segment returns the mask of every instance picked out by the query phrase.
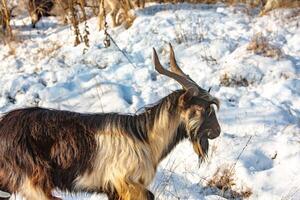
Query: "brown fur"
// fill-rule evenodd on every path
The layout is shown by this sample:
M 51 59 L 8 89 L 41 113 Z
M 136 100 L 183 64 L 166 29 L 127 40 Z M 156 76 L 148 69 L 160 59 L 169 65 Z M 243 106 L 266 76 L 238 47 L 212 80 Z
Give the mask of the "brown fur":
M 129 11 L 134 8 L 133 2 L 130 1 L 132 0 L 99 0 L 99 16 L 98 14 L 99 20 L 99 26 L 100 30 L 104 29 L 105 23 L 106 21 L 107 23 L 107 16 L 110 15 L 112 20 L 112 27 L 115 27 L 119 25 L 123 22 L 127 20 L 128 21 L 133 21 L 135 17 L 130 15 Z M 121 10 L 123 13 L 123 19 L 118 19 L 118 15 L 120 16 L 121 14 Z
M 184 91 L 180 90 L 172 93 L 153 106 L 145 109 L 142 113 L 135 115 L 123 115 L 112 113 L 102 114 L 82 114 L 65 111 L 52 110 L 40 108 L 30 108 L 15 110 L 10 112 L 3 116 L 0 122 L 0 189 L 12 193 L 19 192 L 29 199 L 54 199 L 50 192 L 55 188 L 60 188 L 61 190 L 76 191 L 106 192 L 110 199 L 117 199 L 121 195 L 123 200 L 136 199 L 154 199 L 153 194 L 145 188 L 154 176 L 155 170 L 149 180 L 145 179 L 138 183 L 134 181 L 128 185 L 128 182 L 111 183 L 106 187 L 96 187 L 82 186 L 90 181 L 89 174 L 93 174 L 98 159 L 101 159 L 98 154 L 103 148 L 112 148 L 108 143 L 106 147 L 101 147 L 97 145 L 97 134 L 103 134 L 112 135 L 112 137 L 119 137 L 119 140 L 129 140 L 134 142 L 132 148 L 144 147 L 147 153 L 155 152 L 156 156 L 152 157 L 153 161 L 154 171 L 158 164 L 180 141 L 188 136 L 185 125 L 183 124 L 174 126 L 174 134 L 170 133 L 169 141 L 164 141 L 165 146 L 160 147 L 158 142 L 160 134 L 152 132 L 152 130 L 160 130 L 163 123 L 167 123 L 179 112 L 178 101 L 180 96 L 184 95 Z M 136 149 L 136 154 L 141 150 Z M 171 125 L 165 124 L 166 128 Z
M 81 173 L 91 168 L 91 164 L 96 146 L 93 136 L 94 130 L 86 124 L 81 121 L 81 115 L 64 111 L 57 111 L 38 108 L 27 108 L 13 111 L 4 116 L 0 123 L 0 136 L 2 140 L 0 142 L 0 154 L 1 158 L 0 162 L 1 172 L 6 172 L 0 174 L 1 178 L 1 187 L 10 192 L 16 192 L 21 186 L 26 179 L 30 179 L 31 184 L 38 186 L 46 190 L 50 190 L 55 186 L 64 189 L 72 189 L 72 181 Z

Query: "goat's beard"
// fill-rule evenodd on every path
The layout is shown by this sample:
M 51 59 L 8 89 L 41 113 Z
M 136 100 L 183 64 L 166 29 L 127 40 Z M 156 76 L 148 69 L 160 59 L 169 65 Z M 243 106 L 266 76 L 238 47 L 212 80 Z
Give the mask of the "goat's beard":
M 208 138 L 204 136 L 200 137 L 195 138 L 197 139 L 192 140 L 192 142 L 194 150 L 198 156 L 199 160 L 199 165 L 204 161 L 205 161 L 207 157 L 207 153 L 209 148 L 209 145 Z
M 190 138 L 190 139 L 193 145 L 194 150 L 198 156 L 199 160 L 199 165 L 204 161 L 205 161 L 207 157 L 207 153 L 209 148 L 209 144 L 207 134 L 206 135 L 204 130 L 204 132 L 200 132 L 200 124 L 198 120 L 194 119 L 192 121 L 191 119 L 188 125 L 189 130 Z

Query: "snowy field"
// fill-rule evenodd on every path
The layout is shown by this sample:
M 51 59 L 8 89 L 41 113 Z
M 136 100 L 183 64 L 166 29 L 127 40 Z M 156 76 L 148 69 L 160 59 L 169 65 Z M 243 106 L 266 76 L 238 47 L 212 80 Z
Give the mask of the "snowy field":
M 37 24 L 37 29 L 30 29 L 30 20 L 28 16 L 19 16 L 12 22 L 21 43 L 11 43 L 11 47 L 0 45 L 0 112 L 4 113 L 16 108 L 36 106 L 81 112 L 110 112 L 133 113 L 143 106 L 152 104 L 173 91 L 179 88 L 179 83 L 157 74 L 154 70 L 151 57 L 152 47 L 156 48 L 163 64 L 168 65 L 168 43 L 172 42 L 180 67 L 205 89 L 212 87 L 212 94 L 221 100 L 221 108 L 217 115 L 223 131 L 218 139 L 211 141 L 208 161 L 199 167 L 197 157 L 188 141 L 181 143 L 160 165 L 157 175 L 150 188 L 159 200 L 176 200 L 181 199 L 208 200 L 230 198 L 223 192 L 207 185 L 219 167 L 231 167 L 235 173 L 233 189 L 238 192 L 249 188 L 252 192 L 250 199 L 277 200 L 275 199 L 300 200 L 300 13 L 292 10 L 278 10 L 261 17 L 256 10 L 250 10 L 243 6 L 229 7 L 221 4 L 215 5 L 168 4 L 164 5 L 148 5 L 145 9 L 136 11 L 137 17 L 132 26 L 127 30 L 121 27 L 108 30 L 121 49 L 127 52 L 134 65 L 130 64 L 114 45 L 108 48 L 103 48 L 103 32 L 98 31 L 96 17 L 88 21 L 90 33 L 90 47 L 86 50 L 84 44 L 74 47 L 74 35 L 69 26 L 64 26 L 54 17 L 45 18 Z M 65 200 L 99 200 L 106 199 L 105 195 L 87 194 L 68 194 L 57 192 L 57 196 L 61 197 Z M 252 48 L 255 37 L 265 41 L 270 49 L 266 52 L 254 52 Z

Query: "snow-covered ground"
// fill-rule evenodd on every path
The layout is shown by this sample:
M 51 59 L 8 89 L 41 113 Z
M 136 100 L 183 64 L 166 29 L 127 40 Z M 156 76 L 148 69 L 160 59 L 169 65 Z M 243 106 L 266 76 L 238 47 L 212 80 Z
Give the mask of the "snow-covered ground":
M 7 46 L 0 45 L 0 112 L 4 113 L 12 109 L 29 106 L 37 106 L 82 112 L 113 112 L 132 113 L 144 106 L 155 102 L 179 87 L 178 83 L 155 73 L 151 57 L 152 47 L 156 48 L 164 65 L 168 65 L 168 43 L 172 42 L 180 67 L 204 88 L 212 87 L 212 93 L 221 100 L 221 107 L 218 116 L 222 129 L 222 134 L 218 139 L 211 141 L 208 161 L 199 167 L 196 155 L 188 141 L 182 143 L 161 163 L 154 181 L 150 188 L 158 199 L 221 199 L 222 191 L 207 187 L 207 183 L 219 167 L 234 166 L 235 175 L 233 188 L 238 191 L 249 187 L 253 193 L 249 199 L 300 199 L 300 14 L 291 10 L 281 10 L 273 11 L 268 15 L 259 17 L 256 11 L 243 6 L 229 7 L 219 4 L 215 5 L 168 4 L 164 5 L 148 5 L 145 9 L 136 11 L 138 16 L 131 27 L 127 30 L 121 27 L 108 30 L 121 49 L 127 52 L 134 65 L 130 64 L 114 45 L 108 48 L 103 48 L 103 32 L 98 31 L 96 17 L 88 21 L 90 33 L 90 47 L 85 49 L 84 43 L 74 48 L 74 36 L 69 26 L 64 26 L 54 17 L 45 18 L 39 22 L 36 29 L 30 29 L 30 19 L 22 15 L 12 21 L 20 41 L 18 44 L 11 43 L 14 52 Z M 266 38 L 271 46 L 280 49 L 282 54 L 278 57 L 271 57 L 248 50 L 249 44 L 254 36 L 259 34 Z M 66 200 L 83 199 L 87 200 L 106 199 L 105 195 L 87 194 L 71 194 L 57 193 Z

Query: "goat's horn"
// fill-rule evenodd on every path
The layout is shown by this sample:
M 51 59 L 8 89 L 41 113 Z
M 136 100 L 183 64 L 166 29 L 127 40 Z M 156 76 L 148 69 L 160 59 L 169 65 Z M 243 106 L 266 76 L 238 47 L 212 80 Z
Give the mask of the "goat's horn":
M 169 44 L 170 50 L 170 67 L 172 72 L 179 75 L 184 77 L 188 79 L 192 82 L 198 87 L 199 87 L 196 82 L 189 77 L 189 75 L 185 74 L 178 65 L 175 58 L 175 54 L 172 46 L 170 42 Z
M 193 88 L 198 90 L 197 86 L 189 79 L 167 70 L 164 68 L 163 67 L 160 62 L 156 51 L 154 47 L 153 49 L 153 60 L 156 71 L 175 80 L 182 85 L 184 89 L 188 90 L 189 88 Z
M 186 78 L 189 78 L 189 76 L 184 73 L 177 64 L 175 57 L 175 54 L 172 46 L 170 42 L 169 44 L 170 50 L 170 67 L 172 72 L 177 74 Z

